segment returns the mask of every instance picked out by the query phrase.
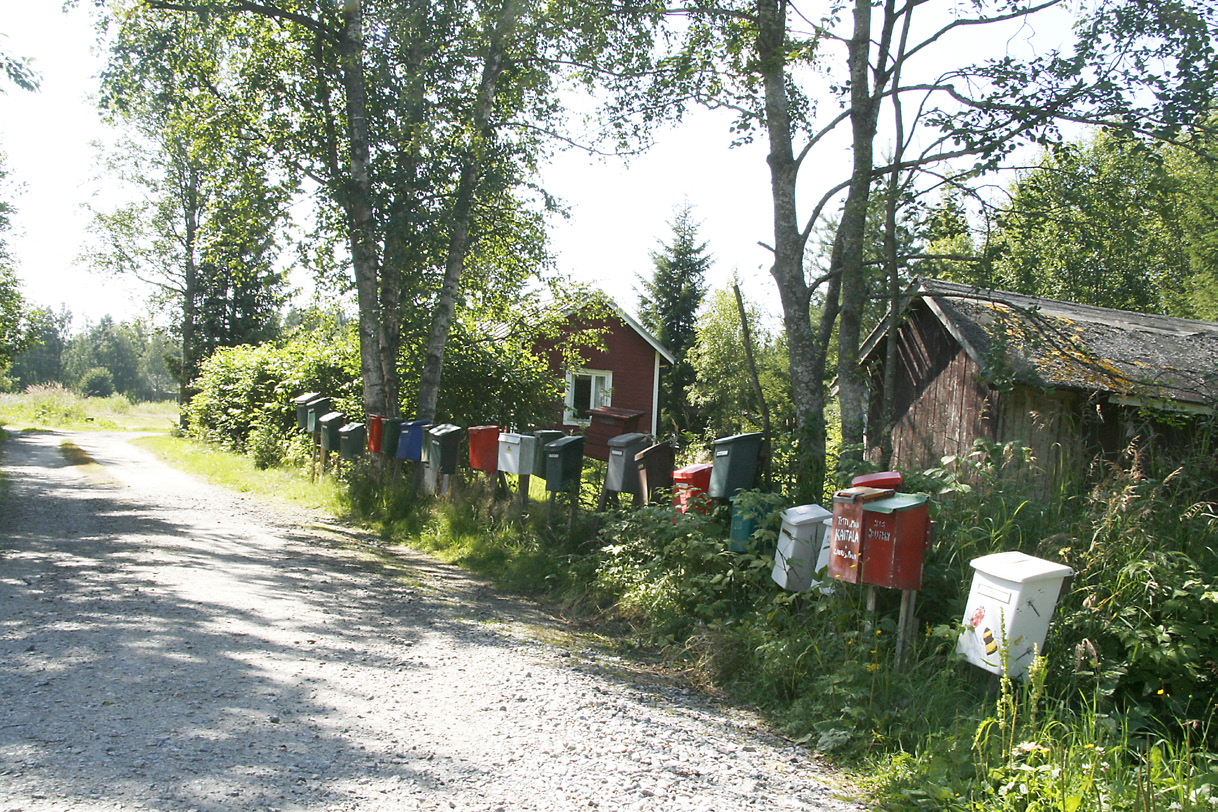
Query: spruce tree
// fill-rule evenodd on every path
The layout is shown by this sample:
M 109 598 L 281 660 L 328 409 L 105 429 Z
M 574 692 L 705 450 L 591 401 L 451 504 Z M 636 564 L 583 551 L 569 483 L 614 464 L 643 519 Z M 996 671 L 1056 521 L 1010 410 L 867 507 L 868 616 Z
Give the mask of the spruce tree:
M 695 373 L 687 358 L 696 340 L 697 313 L 706 293 L 705 275 L 714 260 L 707 252 L 707 243 L 698 240 L 699 223 L 694 220 L 692 206 L 688 202 L 677 209 L 669 226 L 673 230 L 670 241 L 651 253 L 654 269 L 650 279 L 641 277 L 639 312 L 643 324 L 676 358 L 676 362 L 666 374 L 662 389 L 661 418 L 664 425 L 673 427 L 677 432 L 701 432 L 701 422 L 689 402 L 688 391 L 695 379 Z

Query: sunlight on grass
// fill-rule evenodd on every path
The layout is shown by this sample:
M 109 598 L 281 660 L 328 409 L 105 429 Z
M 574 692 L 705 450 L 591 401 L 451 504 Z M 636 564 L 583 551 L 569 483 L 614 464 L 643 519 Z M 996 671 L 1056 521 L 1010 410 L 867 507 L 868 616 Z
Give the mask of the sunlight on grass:
M 229 489 L 262 497 L 270 501 L 283 502 L 336 514 L 341 513 L 340 486 L 332 477 L 324 476 L 317 482 L 310 482 L 306 473 L 284 468 L 257 469 L 250 458 L 220 450 L 184 439 L 164 436 L 133 439 L 133 444 L 151 451 L 159 457 L 175 467 Z
M 152 403 L 132 403 L 120 394 L 102 398 L 85 398 L 77 393 L 57 385 L 46 385 L 32 388 L 21 394 L 0 394 L 0 423 L 13 430 L 32 429 L 109 430 L 168 432 L 178 424 L 178 405 L 175 400 Z

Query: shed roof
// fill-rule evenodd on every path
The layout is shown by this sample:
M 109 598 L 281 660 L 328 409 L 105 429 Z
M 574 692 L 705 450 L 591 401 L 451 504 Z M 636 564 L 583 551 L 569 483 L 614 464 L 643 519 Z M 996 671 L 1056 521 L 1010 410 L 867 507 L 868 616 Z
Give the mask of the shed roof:
M 923 302 L 991 380 L 1006 380 L 1057 389 L 1111 393 L 1132 403 L 1167 402 L 1209 407 L 1218 402 L 1218 324 L 1066 302 L 930 279 L 916 279 L 908 292 L 907 309 L 918 300 Z M 873 333 L 862 349 L 865 363 L 882 343 L 883 328 Z

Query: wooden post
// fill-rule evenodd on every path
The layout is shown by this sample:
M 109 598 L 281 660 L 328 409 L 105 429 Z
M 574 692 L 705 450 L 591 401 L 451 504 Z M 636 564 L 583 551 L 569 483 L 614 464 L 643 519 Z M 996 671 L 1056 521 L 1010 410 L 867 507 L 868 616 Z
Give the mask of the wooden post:
M 518 479 L 519 499 L 522 508 L 527 508 L 529 501 L 529 496 L 531 477 L 529 474 L 521 474 Z
M 916 590 L 909 589 L 902 592 L 897 634 L 895 660 L 896 667 L 901 667 L 905 649 L 906 638 L 909 636 L 914 619 L 914 610 L 917 594 Z

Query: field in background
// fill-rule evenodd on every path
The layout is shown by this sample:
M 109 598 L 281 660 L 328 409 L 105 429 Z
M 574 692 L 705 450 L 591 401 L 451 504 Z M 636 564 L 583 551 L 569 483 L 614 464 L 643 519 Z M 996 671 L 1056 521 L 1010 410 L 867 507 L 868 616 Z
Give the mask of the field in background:
M 176 401 L 148 402 L 133 403 L 120 394 L 102 398 L 88 398 L 57 385 L 33 387 L 22 394 L 0 394 L 0 425 L 10 430 L 43 429 L 150 431 L 167 433 L 177 429 L 179 408 Z

